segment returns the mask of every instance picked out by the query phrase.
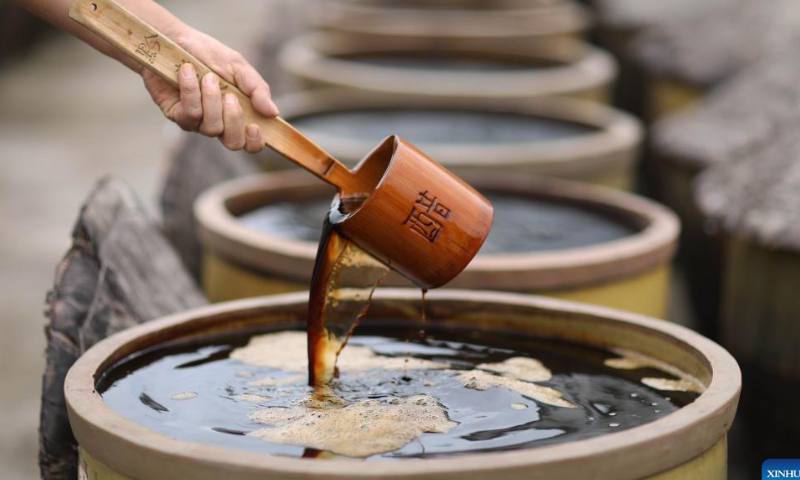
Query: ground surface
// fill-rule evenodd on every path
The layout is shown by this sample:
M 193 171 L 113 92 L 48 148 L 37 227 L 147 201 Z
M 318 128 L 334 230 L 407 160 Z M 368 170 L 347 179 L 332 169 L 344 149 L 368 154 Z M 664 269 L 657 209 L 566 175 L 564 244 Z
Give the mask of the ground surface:
M 0 223 L 5 227 L 0 239 L 0 417 L 4 423 L 0 435 L 0 477 L 11 480 L 38 478 L 36 462 L 39 398 L 44 346 L 44 298 L 53 281 L 54 268 L 68 247 L 71 228 L 81 203 L 96 179 L 109 172 L 128 182 L 155 212 L 161 172 L 173 131 L 150 100 L 138 76 L 77 41 L 63 36 L 48 40 L 18 60 L 0 65 Z M 209 0 L 166 0 L 161 2 L 190 24 L 213 35 L 236 48 L 243 48 L 259 36 L 259 24 L 271 2 L 255 0 L 216 2 Z

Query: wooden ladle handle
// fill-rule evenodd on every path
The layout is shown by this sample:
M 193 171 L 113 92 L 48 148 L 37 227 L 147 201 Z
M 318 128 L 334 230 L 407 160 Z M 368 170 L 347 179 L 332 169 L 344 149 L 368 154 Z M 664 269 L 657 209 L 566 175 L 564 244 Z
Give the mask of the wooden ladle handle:
M 178 73 L 182 64 L 191 63 L 200 79 L 212 70 L 173 41 L 120 5 L 112 0 L 77 0 L 70 6 L 70 17 L 113 45 L 172 85 L 178 87 Z M 366 186 L 361 186 L 358 178 L 346 167 L 282 119 L 265 117 L 255 111 L 249 98 L 230 83 L 220 77 L 220 87 L 223 93 L 230 92 L 237 96 L 243 110 L 246 124 L 254 123 L 260 127 L 266 145 L 327 182 L 336 186 L 341 191 L 351 193 L 363 191 Z

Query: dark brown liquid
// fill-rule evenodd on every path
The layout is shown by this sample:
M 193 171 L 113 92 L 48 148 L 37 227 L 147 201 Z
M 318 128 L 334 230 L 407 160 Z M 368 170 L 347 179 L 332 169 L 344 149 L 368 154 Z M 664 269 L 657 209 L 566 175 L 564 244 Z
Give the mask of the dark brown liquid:
M 324 459 L 334 452 L 370 459 L 429 457 L 524 448 L 588 438 L 637 426 L 667 414 L 694 400 L 694 394 L 676 392 L 668 398 L 642 383 L 643 377 L 673 378 L 649 367 L 623 372 L 606 367 L 604 360 L 614 356 L 593 348 L 538 339 L 520 334 L 427 325 L 423 290 L 421 320 L 354 330 L 368 310 L 371 296 L 389 269 L 337 232 L 336 225 L 360 204 L 360 199 L 347 199 L 331 207 L 324 226 L 311 286 L 307 324 L 308 382 L 292 377 L 298 365 L 271 367 L 260 361 L 246 361 L 233 349 L 248 342 L 249 334 L 189 341 L 144 352 L 115 366 L 100 379 L 97 387 L 108 406 L 137 423 L 173 438 L 271 454 Z M 501 373 L 485 365 L 534 356 L 550 370 L 544 378 L 524 380 Z M 369 354 L 349 364 L 354 371 L 366 364 L 371 355 L 396 361 L 380 363 L 362 372 L 336 369 L 337 358 L 355 333 L 354 342 Z M 390 446 L 372 450 L 371 440 L 405 435 L 412 420 L 426 422 L 438 415 L 438 427 L 424 427 Z M 410 405 L 414 416 L 389 414 L 379 426 L 384 412 L 400 405 Z M 248 346 L 271 360 L 281 356 L 283 352 Z M 333 417 L 347 420 L 330 429 L 316 429 Z M 312 448 L 322 437 L 335 439 L 323 444 L 333 452 Z M 350 450 L 342 450 L 341 429 L 346 429 Z M 367 405 L 366 409 L 350 416 L 351 408 Z M 383 437 L 369 436 L 373 430 Z
M 458 425 L 445 433 L 426 433 L 396 451 L 372 456 L 367 460 L 379 460 L 444 456 L 535 447 L 584 439 L 624 430 L 656 420 L 695 400 L 696 393 L 660 392 L 641 383 L 643 377 L 674 378 L 656 369 L 617 370 L 605 366 L 603 361 L 617 356 L 597 348 L 533 337 L 523 333 L 437 326 L 431 318 L 424 338 L 417 338 L 421 323 L 409 320 L 381 323 L 364 322 L 350 341 L 353 345 L 368 346 L 380 356 L 424 359 L 448 364 L 447 370 L 375 370 L 357 375 L 345 369 L 330 388 L 348 402 L 425 394 L 437 398 Z M 193 340 L 189 343 L 167 345 L 121 362 L 102 377 L 97 387 L 105 403 L 115 411 L 138 424 L 173 438 L 241 450 L 296 457 L 318 457 L 321 452 L 298 445 L 271 443 L 247 434 L 264 427 L 247 419 L 256 408 L 291 406 L 314 391 L 302 381 L 282 386 L 253 386 L 254 379 L 287 377 L 287 373 L 278 369 L 247 365 L 228 357 L 232 350 L 247 343 L 252 331 L 232 336 Z M 552 371 L 553 377 L 542 384 L 559 391 L 578 408 L 562 408 L 541 403 L 512 390 L 497 387 L 481 391 L 464 387 L 457 374 L 483 363 L 499 362 L 517 356 L 534 356 Z M 260 404 L 238 400 L 240 394 L 254 394 L 271 397 Z M 198 395 L 188 400 L 174 400 L 171 396 L 188 390 Z
M 411 108 L 396 107 L 392 108 L 363 108 L 311 114 L 292 118 L 292 123 L 312 138 L 319 134 L 341 138 L 357 139 L 370 144 L 378 144 L 390 134 L 397 134 L 417 145 L 428 146 L 445 144 L 458 145 L 500 145 L 533 143 L 542 144 L 555 140 L 576 139 L 598 132 L 596 128 L 564 120 L 513 113 L 455 109 Z
M 364 198 L 346 199 L 335 200 L 326 216 L 311 281 L 307 329 L 308 343 L 308 377 L 310 386 L 321 387 L 329 385 L 334 378 L 338 377 L 337 360 L 359 322 L 368 312 L 370 299 L 375 290 L 389 272 L 389 267 L 376 259 L 338 232 L 337 224 L 360 206 Z M 563 235 L 544 235 L 549 241 L 569 245 L 567 234 L 579 229 L 577 225 L 573 229 L 561 228 Z M 537 222 L 523 223 L 525 228 L 541 230 L 546 215 Z M 494 205 L 501 211 L 510 209 L 515 199 L 506 199 L 507 205 Z M 422 295 L 422 318 L 425 319 L 423 290 Z M 322 401 L 328 392 L 321 389 L 320 394 Z M 537 236 L 532 229 L 527 236 Z M 501 229 L 501 236 L 504 222 L 498 221 Z M 581 223 L 585 229 L 585 217 Z
M 477 53 L 446 51 L 439 52 L 433 51 L 393 51 L 391 52 L 357 53 L 336 56 L 340 58 L 373 66 L 387 67 L 410 70 L 467 72 L 520 72 L 540 70 L 562 66 L 561 63 L 545 59 L 533 59 L 527 56 L 508 55 L 488 55 Z
M 549 7 L 558 5 L 559 0 L 539 0 L 524 2 L 512 1 L 460 0 L 456 1 L 450 0 L 441 0 L 437 1 L 427 0 L 370 0 L 361 3 L 396 9 L 427 9 L 435 11 L 440 10 L 446 11 L 455 9 L 462 10 L 474 10 L 479 11 L 505 9 L 517 9 L 541 7 Z
M 484 193 L 496 209 L 492 229 L 478 256 L 483 255 L 551 251 L 588 246 L 619 239 L 635 234 L 638 230 L 606 214 L 562 201 L 531 198 L 489 191 Z M 330 201 L 321 197 L 304 200 L 275 202 L 238 217 L 244 224 L 255 230 L 289 240 L 319 241 L 320 235 L 320 219 L 330 207 Z
M 345 199 L 334 202 L 327 215 L 324 224 L 310 287 L 309 312 L 307 328 L 308 338 L 309 384 L 313 386 L 327 385 L 337 375 L 336 360 L 363 316 L 367 313 L 372 295 L 389 271 L 388 267 L 364 251 L 337 231 L 336 224 L 359 207 L 363 199 Z

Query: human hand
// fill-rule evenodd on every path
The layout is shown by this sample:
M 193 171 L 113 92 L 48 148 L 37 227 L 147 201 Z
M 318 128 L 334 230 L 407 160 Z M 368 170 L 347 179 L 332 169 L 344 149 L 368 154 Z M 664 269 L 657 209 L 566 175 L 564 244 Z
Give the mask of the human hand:
M 189 27 L 182 25 L 168 35 L 213 71 L 199 80 L 190 64 L 184 64 L 178 72 L 179 89 L 175 88 L 149 70 L 142 68 L 141 73 L 147 90 L 166 117 L 178 124 L 184 130 L 195 131 L 207 136 L 216 137 L 230 150 L 245 150 L 252 153 L 261 151 L 264 145 L 259 127 L 255 124 L 245 125 L 242 109 L 236 96 L 229 93 L 222 97 L 217 74 L 235 86 L 251 99 L 254 109 L 265 116 L 273 117 L 278 115 L 278 108 L 272 101 L 269 87 L 262 77 L 240 54 L 213 38 Z

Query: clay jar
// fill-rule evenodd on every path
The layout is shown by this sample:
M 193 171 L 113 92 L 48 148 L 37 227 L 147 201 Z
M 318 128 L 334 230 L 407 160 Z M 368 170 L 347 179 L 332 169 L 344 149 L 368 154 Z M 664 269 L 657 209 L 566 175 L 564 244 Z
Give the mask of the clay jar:
M 489 477 L 499 480 L 523 479 L 534 480 L 595 477 L 607 480 L 726 479 L 726 433 L 734 418 L 741 383 L 740 372 L 733 358 L 719 346 L 684 327 L 639 316 L 556 300 L 496 292 L 432 291 L 427 303 L 429 324 L 476 329 L 493 329 L 644 355 L 696 378 L 705 388 L 694 402 L 655 421 L 617 433 L 556 445 L 494 453 L 466 454 L 451 458 L 411 459 L 400 462 L 331 461 L 273 456 L 172 439 L 135 423 L 110 409 L 95 390 L 96 379 L 119 360 L 165 343 L 193 339 L 204 335 L 296 327 L 306 320 L 307 294 L 297 293 L 211 306 L 166 317 L 119 333 L 93 347 L 78 360 L 66 377 L 65 394 L 72 429 L 80 446 L 82 478 L 151 480 L 162 478 L 201 480 L 225 478 L 232 480 L 293 478 L 298 479 L 332 479 L 336 478 L 385 479 L 427 478 L 438 480 Z M 423 328 L 419 315 L 419 290 L 385 290 L 377 294 L 364 325 L 401 320 Z
M 307 87 L 336 86 L 367 93 L 383 93 L 400 95 L 404 98 L 478 98 L 518 100 L 544 96 L 571 96 L 603 102 L 608 101 L 611 86 L 616 76 L 616 65 L 610 55 L 579 41 L 564 42 L 556 48 L 539 45 L 520 45 L 498 48 L 489 44 L 472 46 L 450 41 L 437 42 L 433 45 L 423 39 L 407 38 L 381 38 L 367 43 L 351 36 L 328 32 L 317 32 L 296 37 L 285 44 L 280 53 L 279 62 L 282 68 L 300 80 Z
M 444 40 L 455 41 L 462 45 L 482 45 L 511 46 L 523 43 L 552 45 L 556 49 L 560 42 L 573 40 L 582 37 L 591 22 L 590 15 L 584 6 L 569 0 L 509 0 L 488 2 L 458 1 L 435 1 L 415 2 L 411 1 L 379 2 L 356 0 L 316 0 L 304 11 L 309 22 L 316 27 L 349 34 L 367 42 L 389 37 L 407 37 L 423 39 L 433 42 Z
M 582 216 L 570 226 L 539 231 L 535 221 L 522 234 L 547 239 L 556 234 L 554 244 L 563 244 L 564 239 L 558 236 L 584 224 L 583 215 L 590 215 L 593 221 L 623 229 L 622 233 L 599 243 L 577 244 L 572 248 L 555 249 L 539 246 L 537 251 L 521 248 L 513 243 L 513 233 L 503 233 L 500 228 L 504 223 L 513 225 L 518 212 L 509 212 L 509 219 L 504 218 L 505 207 L 495 205 L 495 228 L 480 254 L 448 286 L 452 287 L 532 292 L 615 307 L 659 317 L 665 317 L 668 292 L 669 262 L 674 252 L 679 228 L 675 215 L 657 204 L 631 194 L 579 184 L 516 174 L 482 174 L 464 177 L 466 181 L 491 199 L 498 194 L 515 202 L 529 202 L 543 204 L 548 208 L 565 208 L 570 215 Z M 213 301 L 290 291 L 308 289 L 318 242 L 314 231 L 300 241 L 288 231 L 266 233 L 247 225 L 240 216 L 279 202 L 295 205 L 312 200 L 322 204 L 310 213 L 312 230 L 324 218 L 326 201 L 334 192 L 303 172 L 281 172 L 242 178 L 219 185 L 205 192 L 194 205 L 204 252 L 203 287 Z M 391 273 L 383 285 L 410 285 L 406 279 Z M 492 235 L 510 244 L 492 253 Z
M 283 116 L 334 156 L 349 165 L 355 165 L 367 151 L 389 134 L 398 134 L 457 174 L 479 173 L 497 171 L 546 175 L 629 190 L 635 182 L 635 170 L 643 134 L 639 121 L 628 114 L 596 103 L 564 98 L 543 98 L 511 102 L 481 99 L 411 99 L 390 95 L 370 95 L 339 89 L 324 89 L 283 96 L 278 101 Z M 291 169 L 290 164 L 271 151 L 266 151 L 259 156 L 266 170 Z

